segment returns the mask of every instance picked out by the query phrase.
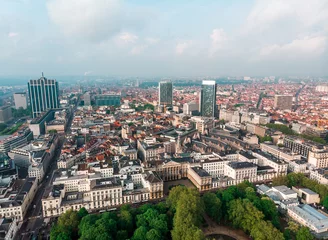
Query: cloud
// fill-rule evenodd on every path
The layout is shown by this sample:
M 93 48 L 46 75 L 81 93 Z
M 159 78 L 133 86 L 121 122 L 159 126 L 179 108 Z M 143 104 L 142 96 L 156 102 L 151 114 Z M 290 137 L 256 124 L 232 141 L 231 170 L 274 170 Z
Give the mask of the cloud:
M 15 32 L 9 32 L 8 35 L 9 38 L 13 38 L 19 36 L 19 33 Z
M 299 58 L 305 59 L 318 56 L 325 52 L 326 47 L 327 43 L 327 37 L 323 36 L 316 36 L 312 37 L 308 36 L 307 37 L 296 39 L 289 43 L 280 45 L 276 44 L 268 45 L 260 49 L 260 57 L 279 58 L 294 58 L 299 60 L 303 60 Z
M 149 44 L 155 44 L 159 42 L 161 40 L 158 38 L 145 38 L 145 42 Z
M 180 55 L 184 53 L 186 49 L 190 48 L 192 45 L 192 41 L 190 40 L 182 42 L 181 42 L 176 45 L 176 51 L 175 51 L 177 55 Z
M 219 49 L 221 49 L 227 40 L 228 39 L 227 35 L 223 29 L 222 28 L 220 29 L 214 29 L 213 28 L 212 33 L 210 36 L 211 42 L 210 51 L 209 49 L 210 56 L 211 56 L 216 53 Z
M 318 26 L 324 24 L 328 19 L 328 5 L 326 0 L 313 0 L 309 2 L 308 0 L 273 0 L 267 1 L 257 0 L 246 20 L 246 24 L 243 28 L 243 32 L 246 33 L 253 31 L 257 32 L 271 29 L 272 25 L 278 24 L 284 26 L 280 24 L 288 24 L 292 21 L 295 28 L 295 24 L 306 28 L 318 25 Z
M 140 45 L 133 47 L 130 52 L 132 55 L 137 55 L 143 52 L 148 46 L 146 45 Z
M 122 43 L 134 43 L 138 40 L 138 36 L 135 35 L 131 33 L 127 32 L 125 32 L 121 33 L 118 37 L 118 40 Z
M 47 4 L 48 13 L 51 21 L 67 36 L 71 37 L 82 38 L 83 40 L 96 41 L 103 41 L 120 31 L 122 19 L 120 19 L 121 9 L 121 2 L 118 0 L 96 0 L 98 1 L 90 0 L 50 0 Z

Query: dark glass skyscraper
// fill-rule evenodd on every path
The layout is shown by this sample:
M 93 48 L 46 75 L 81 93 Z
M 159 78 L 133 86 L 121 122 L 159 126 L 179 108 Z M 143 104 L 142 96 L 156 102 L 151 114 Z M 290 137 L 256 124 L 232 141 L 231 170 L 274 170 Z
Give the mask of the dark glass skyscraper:
M 95 100 L 96 106 L 119 106 L 121 102 L 121 95 L 105 94 L 103 95 L 99 95 L 95 96 Z
M 44 78 L 43 73 L 41 78 L 37 80 L 29 80 L 28 84 L 28 88 L 30 103 L 32 108 L 32 112 L 33 118 L 37 117 L 43 112 L 49 109 L 52 109 L 59 108 L 59 96 L 58 83 L 56 80 Z
M 200 96 L 200 111 L 202 116 L 207 117 L 215 117 L 216 107 L 216 90 L 217 90 L 215 81 L 203 81 L 202 84 Z
M 166 106 L 172 106 L 173 96 L 173 89 L 172 82 L 168 81 L 162 81 L 160 82 L 159 83 L 159 105 Z

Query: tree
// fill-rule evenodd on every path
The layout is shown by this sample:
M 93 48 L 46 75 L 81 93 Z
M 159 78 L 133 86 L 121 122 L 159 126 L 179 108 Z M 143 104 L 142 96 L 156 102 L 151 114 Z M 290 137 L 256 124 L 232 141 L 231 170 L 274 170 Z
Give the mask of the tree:
M 288 180 L 286 176 L 277 176 L 279 177 L 274 177 L 272 180 L 272 185 L 275 186 L 288 185 Z
M 149 230 L 146 234 L 146 239 L 149 240 L 159 240 L 163 239 L 161 234 L 158 230 L 154 229 Z
M 189 190 L 184 186 L 177 186 L 173 188 L 170 191 L 169 195 L 167 199 L 167 203 L 170 207 L 171 209 L 175 209 L 178 201 L 181 195 L 187 192 Z
M 174 215 L 173 226 L 173 230 L 171 231 L 172 239 L 174 240 L 197 239 L 203 239 L 203 234 L 199 232 L 199 227 L 201 223 L 203 212 L 204 214 L 204 206 L 199 195 L 199 192 L 195 189 L 190 189 L 184 190 L 186 189 L 181 188 L 181 192 L 177 201 L 176 208 L 176 214 Z
M 116 235 L 116 239 L 124 240 L 128 239 L 128 234 L 126 230 L 119 230 Z
M 88 211 L 83 207 L 78 211 L 78 215 L 80 219 L 81 219 L 86 216 L 88 215 Z
M 289 221 L 288 224 L 288 229 L 293 232 L 296 233 L 297 233 L 299 229 L 299 225 L 293 221 Z
M 56 134 L 57 132 L 57 130 L 56 129 L 52 129 L 47 132 L 50 134 Z
M 69 234 L 66 232 L 62 232 L 57 236 L 56 240 L 71 240 L 72 239 L 70 235 L 71 234 Z
M 120 215 L 118 222 L 118 225 L 120 230 L 127 230 L 128 233 L 132 233 L 133 231 L 133 217 L 131 213 L 127 210 L 122 210 L 121 208 Z
M 328 211 L 328 196 L 326 196 L 323 201 L 323 205 Z
M 265 239 L 269 240 L 273 239 L 278 240 L 284 240 L 284 236 L 283 235 L 280 231 L 273 227 L 271 223 L 263 220 L 262 220 L 252 227 L 250 235 L 252 236 L 254 240 L 260 240 Z
M 137 228 L 134 233 L 132 239 L 133 240 L 146 240 L 146 236 L 147 232 L 148 232 L 146 227 L 144 226 L 140 226 L 142 227 Z
M 314 238 L 314 237 L 311 233 L 309 229 L 310 228 L 304 227 L 302 227 L 297 231 L 296 236 L 296 240 L 313 240 Z
M 74 211 L 71 209 L 67 211 L 59 217 L 57 224 L 61 229 L 65 229 L 69 235 L 70 236 L 73 238 L 75 237 L 73 236 L 77 236 L 78 227 L 80 222 L 80 219 L 76 211 Z
M 203 199 L 205 207 L 205 212 L 213 219 L 217 222 L 220 222 L 222 216 L 221 207 L 222 205 L 220 199 L 213 193 L 205 193 L 203 197 Z
M 4 123 L 0 123 L 0 132 L 1 132 L 8 127 L 7 126 L 5 123 Z
M 79 235 L 81 236 L 85 236 L 91 226 L 93 226 L 99 218 L 99 215 L 89 214 L 91 215 L 84 216 L 79 225 Z

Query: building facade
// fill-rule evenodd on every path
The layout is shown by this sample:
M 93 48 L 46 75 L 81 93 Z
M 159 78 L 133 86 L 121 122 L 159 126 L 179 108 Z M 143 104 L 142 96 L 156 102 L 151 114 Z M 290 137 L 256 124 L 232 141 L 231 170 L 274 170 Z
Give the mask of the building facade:
M 282 110 L 291 110 L 293 101 L 293 96 L 291 95 L 275 95 L 274 102 L 274 108 Z
M 168 81 L 162 81 L 160 82 L 159 83 L 159 105 L 166 106 L 172 106 L 173 98 L 173 87 L 172 82 Z
M 202 84 L 200 96 L 200 102 L 199 104 L 200 108 L 200 112 L 202 116 L 209 117 L 215 117 L 216 109 L 216 89 L 217 91 L 216 82 L 214 81 L 203 81 Z
M 95 102 L 96 106 L 120 106 L 121 102 L 121 95 L 109 94 L 105 94 L 103 95 L 99 95 L 95 96 Z
M 17 109 L 21 108 L 26 109 L 27 107 L 27 94 L 24 92 L 17 92 L 19 93 L 14 93 L 14 98 L 15 108 Z
M 32 114 L 33 118 L 34 118 L 38 117 L 41 113 L 49 109 L 52 109 L 59 108 L 59 92 L 58 83 L 56 80 L 44 78 L 43 73 L 41 78 L 36 80 L 30 80 L 28 83 L 28 89 L 30 102 L 32 109 Z
M 3 106 L 1 107 L 0 108 L 0 123 L 6 123 L 12 119 L 12 113 L 11 106 Z

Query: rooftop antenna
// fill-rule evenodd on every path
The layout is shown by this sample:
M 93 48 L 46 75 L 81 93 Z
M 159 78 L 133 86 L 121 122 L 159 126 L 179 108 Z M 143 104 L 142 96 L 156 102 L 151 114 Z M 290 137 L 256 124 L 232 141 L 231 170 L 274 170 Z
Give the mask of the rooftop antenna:
M 42 71 L 42 77 L 44 77 L 44 73 Z

